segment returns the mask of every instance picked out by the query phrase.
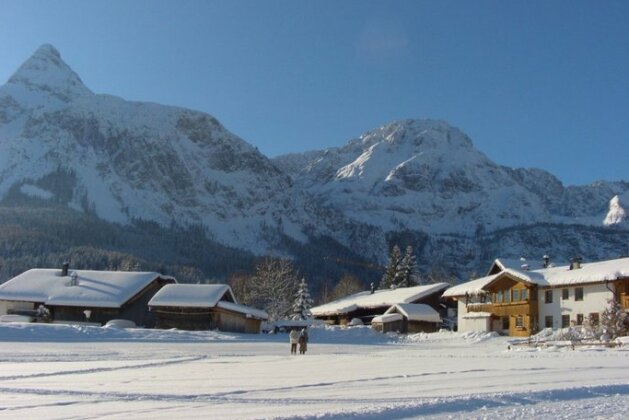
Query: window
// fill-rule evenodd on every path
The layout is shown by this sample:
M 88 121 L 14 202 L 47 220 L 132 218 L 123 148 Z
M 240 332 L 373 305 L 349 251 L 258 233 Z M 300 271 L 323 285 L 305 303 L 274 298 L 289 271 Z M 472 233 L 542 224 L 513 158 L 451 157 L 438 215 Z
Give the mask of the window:
M 570 326 L 570 316 L 568 315 L 562 315 L 562 328 L 566 328 Z
M 516 319 L 515 324 L 516 328 L 522 328 L 524 327 L 523 322 L 523 316 L 519 315 L 515 317 L 517 318 Z
M 576 319 L 577 326 L 578 325 L 583 325 L 583 314 L 577 314 Z
M 525 301 L 526 300 L 528 299 L 528 289 L 527 291 L 526 289 L 521 291 L 521 300 Z
M 579 287 L 575 288 L 575 301 L 583 301 L 583 289 L 582 287 Z
M 504 301 L 505 303 L 509 303 L 511 300 L 511 292 L 510 290 L 506 290 L 503 295 L 504 297 Z
M 562 300 L 568 300 L 569 298 L 569 289 L 562 289 Z
M 545 328 L 553 328 L 553 316 L 546 316 L 545 319 Z
M 552 303 L 553 301 L 553 291 L 551 290 L 546 290 L 545 293 L 545 303 Z
M 501 303 L 503 299 L 503 293 L 501 292 L 497 292 L 495 296 L 495 302 L 497 303 Z
M 520 301 L 520 291 L 518 290 L 513 290 L 513 301 L 515 302 Z

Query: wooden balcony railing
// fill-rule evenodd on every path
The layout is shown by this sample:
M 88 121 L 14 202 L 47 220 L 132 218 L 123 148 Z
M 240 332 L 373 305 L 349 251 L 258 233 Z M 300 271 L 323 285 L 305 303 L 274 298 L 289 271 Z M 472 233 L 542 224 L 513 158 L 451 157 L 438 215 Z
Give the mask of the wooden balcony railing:
M 538 305 L 537 307 L 537 302 L 527 301 L 517 301 L 519 302 L 501 303 L 480 303 L 468 304 L 467 308 L 468 312 L 486 312 L 491 313 L 497 316 L 520 315 L 537 315 Z

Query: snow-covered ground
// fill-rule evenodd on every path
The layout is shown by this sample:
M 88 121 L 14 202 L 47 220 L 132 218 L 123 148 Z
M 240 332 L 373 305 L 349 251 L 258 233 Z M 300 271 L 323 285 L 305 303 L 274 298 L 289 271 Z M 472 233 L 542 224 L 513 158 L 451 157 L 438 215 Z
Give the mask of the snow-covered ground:
M 365 327 L 355 327 L 345 330 L 322 327 L 312 327 L 310 348 L 306 355 L 290 356 L 287 335 L 254 335 L 110 328 L 15 323 L 0 325 L 0 418 L 35 418 L 58 419 L 81 418 L 167 419 L 184 418 L 240 419 L 257 418 L 341 418 L 364 419 L 439 418 L 629 418 L 629 346 L 616 348 L 553 346 L 538 349 L 512 345 L 510 350 L 508 338 L 478 333 L 461 334 L 446 332 L 402 337 L 378 334 Z

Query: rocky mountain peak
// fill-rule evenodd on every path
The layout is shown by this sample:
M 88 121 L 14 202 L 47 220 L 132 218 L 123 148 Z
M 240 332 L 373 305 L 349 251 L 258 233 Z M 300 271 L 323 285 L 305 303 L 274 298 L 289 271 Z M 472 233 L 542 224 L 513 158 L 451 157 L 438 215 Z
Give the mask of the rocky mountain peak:
M 377 129 L 369 131 L 362 135 L 359 140 L 365 146 L 370 146 L 375 143 L 380 142 L 384 142 L 391 145 L 401 146 L 408 145 L 415 148 L 420 147 L 424 149 L 464 149 L 468 150 L 473 148 L 471 140 L 463 133 L 458 129 L 450 125 L 444 121 L 428 119 L 407 119 L 394 122 L 384 125 Z
M 60 54 L 56 48 L 49 44 L 44 44 L 37 49 L 31 57 L 22 64 L 9 80 L 9 84 L 21 85 L 31 90 L 44 91 L 67 103 L 72 97 L 88 94 L 92 92 L 85 86 L 80 78 L 63 60 Z

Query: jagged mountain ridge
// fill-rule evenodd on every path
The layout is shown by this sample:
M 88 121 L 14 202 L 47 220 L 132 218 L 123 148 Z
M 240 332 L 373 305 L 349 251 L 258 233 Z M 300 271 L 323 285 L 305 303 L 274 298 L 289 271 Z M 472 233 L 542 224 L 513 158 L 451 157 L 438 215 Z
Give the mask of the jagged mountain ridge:
M 139 219 L 155 221 L 164 226 L 199 224 L 218 242 L 259 254 L 291 255 L 296 247 L 287 243 L 309 244 L 327 236 L 366 259 L 385 262 L 388 244 L 399 241 L 417 248 L 421 266 L 437 266 L 463 277 L 498 255 L 519 256 L 538 250 L 540 240 L 551 254 L 555 246 L 565 258 L 575 252 L 599 258 L 619 247 L 616 230 L 626 228 L 626 219 L 618 216 L 627 200 L 628 183 L 598 183 L 592 186 L 566 187 L 548 172 L 535 169 L 512 169 L 498 165 L 479 152 L 465 134 L 444 122 L 427 120 L 402 120 L 368 132 L 342 147 L 268 159 L 247 143 L 225 129 L 214 117 L 200 112 L 174 107 L 129 101 L 91 92 L 51 45 L 43 45 L 0 89 L 0 199 L 19 194 L 59 202 L 109 221 L 126 224 Z M 536 236 L 537 243 L 527 243 L 526 231 L 550 223 L 555 231 L 578 237 L 570 248 L 560 243 L 561 238 Z M 603 220 L 611 221 L 613 241 L 605 231 L 590 236 L 588 229 L 603 229 Z M 503 234 L 510 248 L 496 251 L 490 244 L 498 242 Z M 618 196 L 612 216 L 608 217 L 613 196 Z M 591 250 L 586 246 L 585 237 L 591 238 Z
M 442 121 L 422 120 L 405 120 L 392 123 L 366 133 L 342 147 L 304 154 L 285 155 L 274 159 L 278 166 L 291 174 L 296 187 L 307 191 L 332 208 L 362 222 L 381 226 L 388 231 L 414 230 L 435 234 L 472 234 L 478 231 L 494 231 L 518 225 L 530 225 L 540 223 L 578 224 L 602 227 L 611 200 L 614 196 L 628 194 L 629 186 L 626 182 L 599 182 L 589 186 L 565 187 L 554 175 L 539 169 L 514 169 L 498 165 L 474 148 L 470 139 L 459 130 Z
M 219 240 L 238 247 L 251 243 L 256 252 L 265 252 L 266 243 L 257 240 L 260 224 L 272 225 L 276 217 L 273 213 L 286 207 L 284 192 L 290 187 L 290 179 L 253 147 L 228 131 L 213 116 L 191 110 L 148 103 L 129 102 L 113 96 L 95 94 L 83 85 L 80 79 L 62 60 L 58 52 L 51 45 L 44 45 L 35 52 L 0 89 L 0 195 L 5 196 L 10 189 L 17 187 L 26 194 L 58 198 L 60 192 L 47 190 L 45 180 L 52 174 L 66 178 L 67 200 L 71 207 L 95 212 L 100 218 L 125 224 L 135 219 L 153 220 L 165 225 L 175 223 L 211 226 L 211 232 Z

